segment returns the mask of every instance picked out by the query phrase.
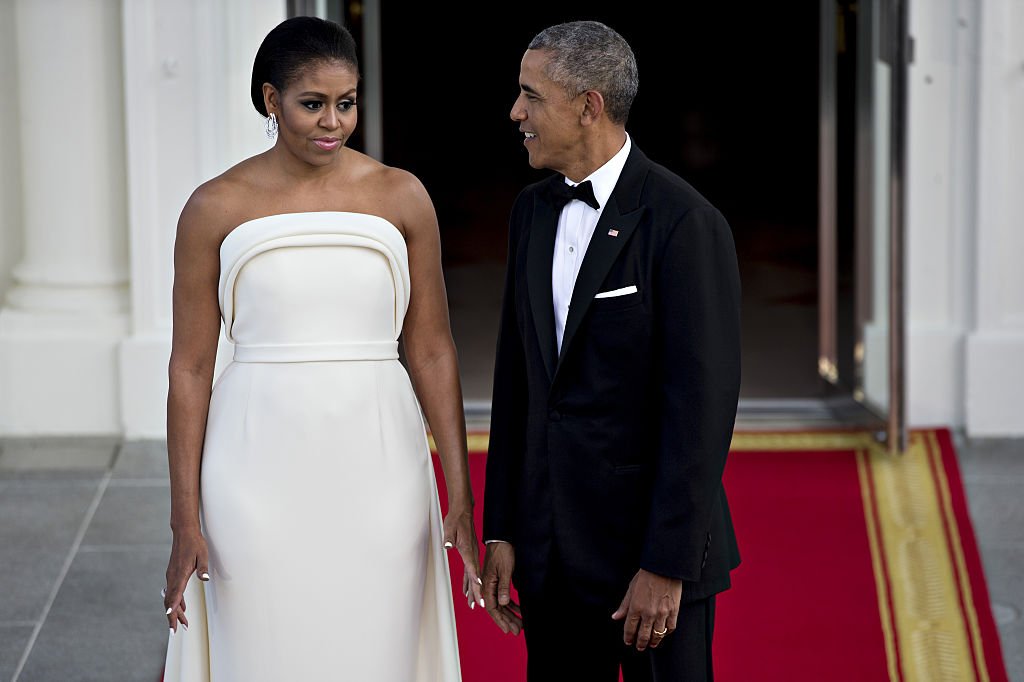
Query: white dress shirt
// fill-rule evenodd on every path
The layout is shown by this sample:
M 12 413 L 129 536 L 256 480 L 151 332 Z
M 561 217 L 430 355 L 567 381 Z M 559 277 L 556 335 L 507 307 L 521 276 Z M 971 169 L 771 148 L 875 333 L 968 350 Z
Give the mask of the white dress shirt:
M 569 201 L 562 209 L 558 221 L 552 271 L 552 286 L 557 344 L 560 353 L 569 307 L 575 283 L 586 252 L 601 214 L 609 199 L 622 171 L 631 147 L 631 142 L 627 133 L 623 147 L 609 160 L 581 182 L 589 180 L 599 206 L 596 210 L 580 200 Z M 508 541 L 503 539 L 487 539 L 486 544 Z M 575 185 L 566 178 L 565 183 Z
M 581 182 L 589 180 L 600 208 L 595 210 L 581 200 L 570 200 L 562 209 L 559 217 L 555 242 L 552 272 L 552 288 L 557 346 L 560 353 L 568 313 L 574 287 L 583 260 L 599 219 L 619 178 L 631 148 L 631 142 L 628 133 L 622 148 L 610 159 Z M 565 182 L 570 185 L 576 185 L 566 178 Z

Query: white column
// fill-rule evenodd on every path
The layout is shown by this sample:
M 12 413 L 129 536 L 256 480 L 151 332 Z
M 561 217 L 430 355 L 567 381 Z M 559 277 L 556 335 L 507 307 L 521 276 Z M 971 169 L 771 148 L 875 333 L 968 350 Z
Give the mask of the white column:
M 120 431 L 116 348 L 127 327 L 127 266 L 120 4 L 117 0 L 17 0 L 14 5 L 20 126 L 23 234 L 23 257 L 13 272 L 15 286 L 9 290 L 0 318 L 0 434 L 115 433 Z
M 10 133 L 0 135 L 0 302 L 11 283 L 11 272 L 22 253 L 21 183 L 19 124 L 17 96 L 0 97 L 0 120 Z M 16 63 L 14 0 L 0 0 L 0 64 L 11 65 Z M 17 71 L 13 68 L 0 68 L 0 93 L 17 93 Z
M 909 70 L 907 273 L 908 342 L 906 348 L 908 391 L 908 422 L 920 426 L 944 425 L 961 426 L 964 420 L 964 338 L 969 324 L 971 275 L 970 250 L 974 218 L 976 145 L 974 139 L 976 117 L 974 92 L 977 68 L 977 0 L 939 0 L 910 3 L 910 31 L 915 44 L 914 61 Z
M 1024 128 L 1021 124 L 1024 119 L 1024 4 L 1015 0 L 987 0 L 980 5 L 981 30 L 978 90 L 978 197 L 972 258 L 976 285 L 973 290 L 974 326 L 967 339 L 966 376 L 966 426 L 970 435 L 1024 435 L 1024 249 Z
M 131 248 L 132 298 L 131 333 L 120 348 L 120 386 L 123 397 L 122 416 L 126 438 L 159 438 L 165 436 L 165 407 L 171 335 L 171 290 L 173 278 L 173 247 L 177 217 L 194 188 L 243 159 L 266 149 L 271 143 L 264 134 L 263 121 L 250 104 L 249 85 L 253 58 L 265 34 L 284 18 L 285 3 L 279 0 L 184 0 L 173 2 L 154 0 L 123 0 L 126 109 Z M 221 366 L 229 349 L 224 346 L 221 355 Z

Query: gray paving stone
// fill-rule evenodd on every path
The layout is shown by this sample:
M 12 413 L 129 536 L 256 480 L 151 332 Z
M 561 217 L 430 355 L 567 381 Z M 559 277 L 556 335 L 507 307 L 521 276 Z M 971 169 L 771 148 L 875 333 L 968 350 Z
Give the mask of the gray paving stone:
M 91 545 L 170 545 L 172 535 L 168 524 L 169 512 L 169 487 L 164 485 L 129 486 L 123 487 L 111 485 L 106 490 L 83 540 L 83 547 Z
M 1023 484 L 1008 476 L 1003 478 L 986 477 L 984 480 L 972 479 L 964 481 L 972 521 L 979 541 L 983 545 L 1001 545 L 1019 543 L 1024 545 L 1024 496 L 1019 495 Z
M 112 464 L 119 440 L 111 437 L 66 437 L 64 438 L 6 438 L 0 441 L 0 471 L 77 470 L 107 470 Z
M 1010 680 L 1024 682 L 1024 603 L 1024 592 L 1021 588 L 1024 583 L 1024 545 L 1019 546 L 989 547 L 982 546 L 981 549 L 993 612 L 999 631 L 1005 662 Z
M 1024 682 L 1024 553 L 1024 505 L 1020 500 L 1020 491 L 1024 486 L 1024 439 L 969 439 L 958 435 L 956 439 L 957 452 L 972 520 L 980 550 L 993 607 L 993 614 L 996 618 L 1009 680 Z
M 981 547 L 990 599 L 994 603 L 1015 613 L 1014 621 L 1021 620 L 1021 614 L 1024 614 L 1024 592 L 1020 589 L 1024 581 L 1024 545 L 1019 546 Z M 1011 614 L 1005 614 L 1007 618 Z
M 0 551 L 0 622 L 34 621 L 39 618 L 67 557 L 68 547 L 58 549 L 28 548 Z
M 157 682 L 161 674 L 167 635 L 160 594 L 167 557 L 164 551 L 140 551 L 136 552 L 82 552 L 76 557 L 31 653 L 19 682 L 40 682 L 72 680 L 79 682 Z
M 1000 637 L 1002 645 L 1003 655 L 1008 677 L 1011 682 L 1024 682 L 1024 621 L 1019 619 L 1012 623 L 999 627 Z
M 150 478 L 167 480 L 168 474 L 167 449 L 165 441 L 145 440 L 143 441 L 132 441 L 124 443 L 119 450 L 113 470 L 113 478 Z
M 21 626 L 7 626 L 0 623 L 0 680 L 9 680 L 13 674 L 31 634 L 33 627 L 29 625 Z
M 955 439 L 961 470 L 964 476 L 993 474 L 999 476 L 1024 476 L 1024 439 L 993 438 L 989 439 L 961 438 Z
M 10 470 L 0 469 L 0 486 L 6 483 L 18 483 L 22 482 L 44 484 L 81 483 L 97 483 L 105 476 L 106 472 L 99 469 L 83 469 L 79 470 L 71 469 L 63 470 L 49 469 L 36 469 Z
M 69 551 L 87 510 L 95 495 L 98 482 L 1 481 L 0 486 L 0 591 L 0 622 L 38 619 Z
M 78 530 L 84 515 L 95 495 L 99 481 L 58 482 L 36 481 L 1 481 L 0 486 L 0 550 L 4 553 L 34 547 L 67 548 Z

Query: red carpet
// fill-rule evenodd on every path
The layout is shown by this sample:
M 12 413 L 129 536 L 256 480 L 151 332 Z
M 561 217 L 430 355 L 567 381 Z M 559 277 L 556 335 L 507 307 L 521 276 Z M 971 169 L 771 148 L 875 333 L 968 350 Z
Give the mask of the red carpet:
M 897 460 L 874 448 L 868 435 L 852 433 L 737 434 L 725 478 L 744 562 L 733 574 L 733 589 L 719 596 L 715 643 L 716 679 L 724 682 L 923 680 L 1005 682 L 1007 678 L 953 449 L 947 430 L 915 432 L 909 451 Z M 520 682 L 525 679 L 524 639 L 502 634 L 479 608 L 471 611 L 459 593 L 455 597 L 463 673 L 465 682 Z M 477 507 L 477 529 L 481 528 L 486 436 L 472 436 L 470 466 Z M 461 578 L 461 562 L 450 553 L 453 572 Z

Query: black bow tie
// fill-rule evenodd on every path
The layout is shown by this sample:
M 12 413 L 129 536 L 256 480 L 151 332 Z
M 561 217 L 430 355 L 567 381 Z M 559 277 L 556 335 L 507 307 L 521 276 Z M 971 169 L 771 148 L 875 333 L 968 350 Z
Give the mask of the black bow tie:
M 550 197 L 557 208 L 560 208 L 573 199 L 584 202 L 592 208 L 597 210 L 601 207 L 594 194 L 591 182 L 587 180 L 575 186 L 570 185 L 564 182 L 559 182 L 551 183 L 550 188 Z

